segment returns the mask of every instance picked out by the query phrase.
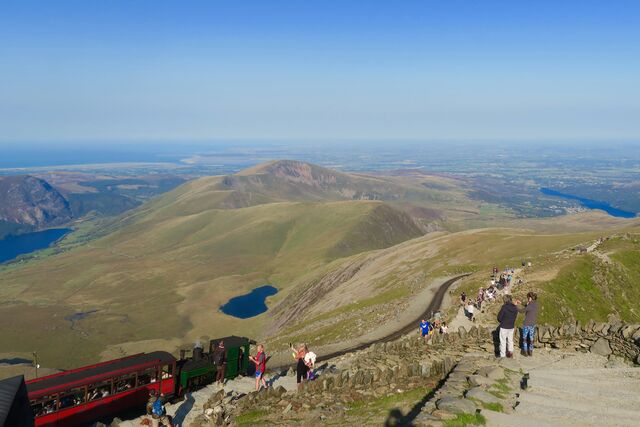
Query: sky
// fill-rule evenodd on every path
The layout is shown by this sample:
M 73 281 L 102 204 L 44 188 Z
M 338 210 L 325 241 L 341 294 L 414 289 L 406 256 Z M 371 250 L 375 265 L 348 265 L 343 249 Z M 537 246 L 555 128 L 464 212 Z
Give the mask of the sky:
M 340 139 L 429 140 L 640 139 L 640 1 L 489 1 L 264 0 L 192 1 L 3 0 L 0 4 L 0 142 L 41 141 L 81 141 L 87 144 L 106 144 L 111 141 L 262 139 L 305 140 Z

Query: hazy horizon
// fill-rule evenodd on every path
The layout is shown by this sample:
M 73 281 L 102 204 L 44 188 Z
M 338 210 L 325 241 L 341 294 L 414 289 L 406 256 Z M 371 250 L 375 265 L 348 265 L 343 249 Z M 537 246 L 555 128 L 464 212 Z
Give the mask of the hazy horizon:
M 7 144 L 38 140 L 51 144 L 71 140 L 98 145 L 120 141 L 167 140 L 184 141 L 222 139 L 311 140 L 558 140 L 601 139 L 634 140 L 640 138 L 640 5 L 634 2 L 544 1 L 529 5 L 504 1 L 475 3 L 406 1 L 401 3 L 375 2 L 203 2 L 90 2 L 69 0 L 50 3 L 29 1 L 5 3 L 0 18 L 0 83 L 0 140 Z

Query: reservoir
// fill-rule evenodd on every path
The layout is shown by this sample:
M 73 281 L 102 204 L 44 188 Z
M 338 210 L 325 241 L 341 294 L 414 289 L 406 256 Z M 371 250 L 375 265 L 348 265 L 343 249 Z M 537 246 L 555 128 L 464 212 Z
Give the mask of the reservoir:
M 0 263 L 6 262 L 14 259 L 20 255 L 27 254 L 48 247 L 71 231 L 72 229 L 62 228 L 60 229 L 53 229 L 17 235 L 10 235 L 0 240 Z
M 579 201 L 582 206 L 591 209 L 596 209 L 605 211 L 608 214 L 615 217 L 626 218 L 635 218 L 637 213 L 622 210 L 612 207 L 608 203 L 589 199 L 563 193 L 547 188 L 541 188 L 540 191 L 546 195 Z
M 220 310 L 224 313 L 231 316 L 244 319 L 253 317 L 267 311 L 267 307 L 265 301 L 268 296 L 274 295 L 278 292 L 277 288 L 269 285 L 265 285 L 254 289 L 250 292 L 246 294 L 232 298 L 225 304 L 220 307 Z

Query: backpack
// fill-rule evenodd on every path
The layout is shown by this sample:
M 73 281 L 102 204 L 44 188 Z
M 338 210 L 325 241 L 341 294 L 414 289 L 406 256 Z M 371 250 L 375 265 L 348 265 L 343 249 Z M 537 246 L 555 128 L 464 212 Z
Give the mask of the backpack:
M 165 411 L 164 407 L 159 397 L 153 404 L 152 407 L 152 414 L 159 417 L 163 416 Z

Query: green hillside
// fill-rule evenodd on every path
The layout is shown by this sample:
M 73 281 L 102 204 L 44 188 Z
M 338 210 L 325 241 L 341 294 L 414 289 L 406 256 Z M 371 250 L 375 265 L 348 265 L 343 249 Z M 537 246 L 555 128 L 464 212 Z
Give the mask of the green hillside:
M 379 201 L 267 202 L 267 196 L 258 199 L 264 203 L 233 209 L 223 206 L 230 197 L 258 200 L 243 190 L 226 191 L 218 189 L 223 178 L 215 177 L 191 182 L 117 219 L 100 232 L 104 235 L 57 255 L 34 260 L 22 265 L 9 265 L 1 268 L 0 315 L 11 320 L 0 327 L 0 339 L 16 352 L 38 349 L 44 359 L 60 367 L 67 367 L 99 358 L 102 351 L 103 357 L 159 345 L 171 349 L 176 345 L 206 336 L 234 333 L 252 333 L 261 328 L 257 322 L 233 319 L 218 312 L 218 307 L 228 299 L 265 283 L 272 283 L 282 291 L 275 299 L 281 298 L 300 276 L 340 258 L 366 251 L 388 247 L 423 234 L 409 215 Z M 73 324 L 64 318 L 76 313 L 98 310 Z
M 631 234 L 624 238 L 616 237 L 604 243 L 598 250 L 596 255 L 590 254 L 581 256 L 562 268 L 556 278 L 539 286 L 541 302 L 541 322 L 556 324 L 570 319 L 579 320 L 584 324 L 591 319 L 606 322 L 609 314 L 615 314 L 622 320 L 637 324 L 640 320 L 640 236 Z
M 303 341 L 316 345 L 348 341 L 385 325 L 406 311 L 435 279 L 470 271 L 474 274 L 460 286 L 472 292 L 486 283 L 491 266 L 519 265 L 523 258 L 535 262 L 530 284 L 541 291 L 544 319 L 604 317 L 611 311 L 628 320 L 635 320 L 640 275 L 637 237 L 612 239 L 601 248 L 601 254 L 576 257 L 575 246 L 593 242 L 606 230 L 620 233 L 638 222 L 613 221 L 603 214 L 591 213 L 540 220 L 507 219 L 496 207 L 473 203 L 455 181 L 426 175 L 382 177 L 346 174 L 298 162 L 284 161 L 269 163 L 232 176 L 207 177 L 191 181 L 112 220 L 101 222 L 97 229 L 82 225 L 56 250 L 45 251 L 27 261 L 0 266 L 0 340 L 10 351 L 21 354 L 37 350 L 44 366 L 64 368 L 141 351 L 164 349 L 172 351 L 191 342 L 222 335 L 240 334 L 267 339 L 271 349 L 278 350 L 288 342 Z M 269 312 L 243 321 L 223 314 L 217 309 L 229 299 L 265 284 L 275 285 L 280 292 L 268 300 Z M 511 228 L 464 229 L 470 224 L 508 224 Z

